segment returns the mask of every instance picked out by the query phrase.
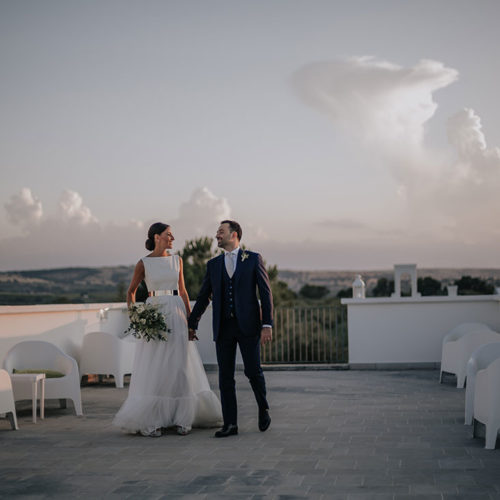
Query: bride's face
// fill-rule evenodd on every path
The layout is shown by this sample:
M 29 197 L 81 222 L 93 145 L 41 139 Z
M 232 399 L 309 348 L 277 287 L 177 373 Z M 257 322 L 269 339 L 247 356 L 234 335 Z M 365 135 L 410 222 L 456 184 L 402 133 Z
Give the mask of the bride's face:
M 173 245 L 173 242 L 175 239 L 171 231 L 171 227 L 167 227 L 162 233 L 158 235 L 158 239 L 156 245 L 160 244 L 165 247 L 164 248 L 168 249 L 172 249 Z

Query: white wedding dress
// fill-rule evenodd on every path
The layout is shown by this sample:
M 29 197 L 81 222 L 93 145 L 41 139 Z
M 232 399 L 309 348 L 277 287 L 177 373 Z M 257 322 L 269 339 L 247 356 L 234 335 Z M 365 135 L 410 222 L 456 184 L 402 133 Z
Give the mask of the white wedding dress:
M 114 418 L 112 424 L 130 432 L 151 433 L 158 429 L 173 426 L 183 427 L 188 430 L 193 427 L 215 427 L 221 425 L 222 417 L 220 401 L 211 389 L 200 357 L 194 341 L 189 341 L 185 305 L 179 295 L 159 295 L 147 298 L 148 303 L 157 304 L 164 315 L 169 332 L 167 341 L 141 341 L 137 344 L 128 397 Z M 149 291 L 178 289 L 179 255 L 162 257 L 146 257 L 142 259 L 145 267 L 145 280 Z

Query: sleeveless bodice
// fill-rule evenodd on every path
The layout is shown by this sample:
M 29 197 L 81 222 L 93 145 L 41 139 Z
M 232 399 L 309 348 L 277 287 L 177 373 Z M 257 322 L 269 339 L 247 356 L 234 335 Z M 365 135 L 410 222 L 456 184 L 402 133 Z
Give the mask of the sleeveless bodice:
M 174 290 L 178 289 L 178 283 L 180 264 L 178 255 L 171 255 L 173 256 L 157 257 L 145 257 L 142 259 L 145 269 L 145 281 L 149 291 L 160 290 Z

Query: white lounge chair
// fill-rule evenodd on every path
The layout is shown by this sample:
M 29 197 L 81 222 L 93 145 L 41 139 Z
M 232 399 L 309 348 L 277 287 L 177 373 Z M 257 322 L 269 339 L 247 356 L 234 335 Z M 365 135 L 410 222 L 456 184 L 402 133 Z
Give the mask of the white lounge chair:
M 485 425 L 485 449 L 494 449 L 500 427 L 500 393 L 499 389 L 500 383 L 500 357 L 488 365 L 485 369 L 478 371 L 476 378 L 473 413 L 475 420 Z M 474 424 L 474 436 L 476 436 L 476 427 Z
M 82 416 L 82 409 L 78 365 L 73 358 L 65 353 L 57 346 L 45 341 L 30 340 L 21 342 L 13 346 L 7 354 L 3 362 L 3 367 L 10 373 L 25 370 L 56 371 L 62 373 L 63 377 L 53 378 L 47 378 L 45 382 L 45 399 L 59 399 L 62 407 L 66 406 L 66 399 L 72 399 L 77 416 Z M 31 393 L 16 390 L 15 400 L 31 399 Z
M 476 382 L 476 376 L 479 371 L 485 369 L 494 361 L 500 358 L 500 341 L 481 345 L 471 356 L 467 364 L 467 380 L 465 396 L 465 424 L 470 426 L 473 422 L 473 414 L 474 398 Z
M 16 412 L 14 399 L 12 385 L 10 377 L 7 371 L 3 369 L 0 369 L 0 414 L 5 414 L 9 420 L 13 430 L 17 430 L 18 428 Z
M 115 380 L 115 384 L 117 388 L 124 388 L 123 379 L 126 374 L 131 374 L 132 370 L 136 344 L 132 341 L 121 339 L 107 332 L 90 332 L 85 335 L 83 341 L 82 352 L 80 360 L 80 375 L 93 374 L 112 374 Z
M 457 388 L 463 388 L 465 383 L 467 362 L 474 351 L 483 344 L 498 341 L 500 342 L 500 334 L 490 329 L 487 325 L 481 324 L 474 326 L 474 324 L 463 324 L 456 328 L 446 335 L 443 342 L 440 377 L 440 383 L 443 378 L 443 373 L 451 373 L 456 375 L 457 379 Z

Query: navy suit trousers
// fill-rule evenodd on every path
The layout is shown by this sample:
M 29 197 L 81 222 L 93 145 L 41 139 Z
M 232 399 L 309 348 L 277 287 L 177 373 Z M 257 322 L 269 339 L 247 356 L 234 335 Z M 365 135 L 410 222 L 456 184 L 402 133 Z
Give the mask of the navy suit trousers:
M 221 328 L 216 343 L 216 348 L 219 371 L 219 387 L 220 391 L 224 425 L 237 425 L 237 405 L 235 383 L 236 346 L 239 345 L 244 365 L 244 372 L 250 383 L 260 411 L 268 409 L 268 403 L 266 399 L 266 388 L 264 375 L 260 363 L 260 339 L 258 335 L 249 337 L 243 335 L 235 318 L 222 320 Z

